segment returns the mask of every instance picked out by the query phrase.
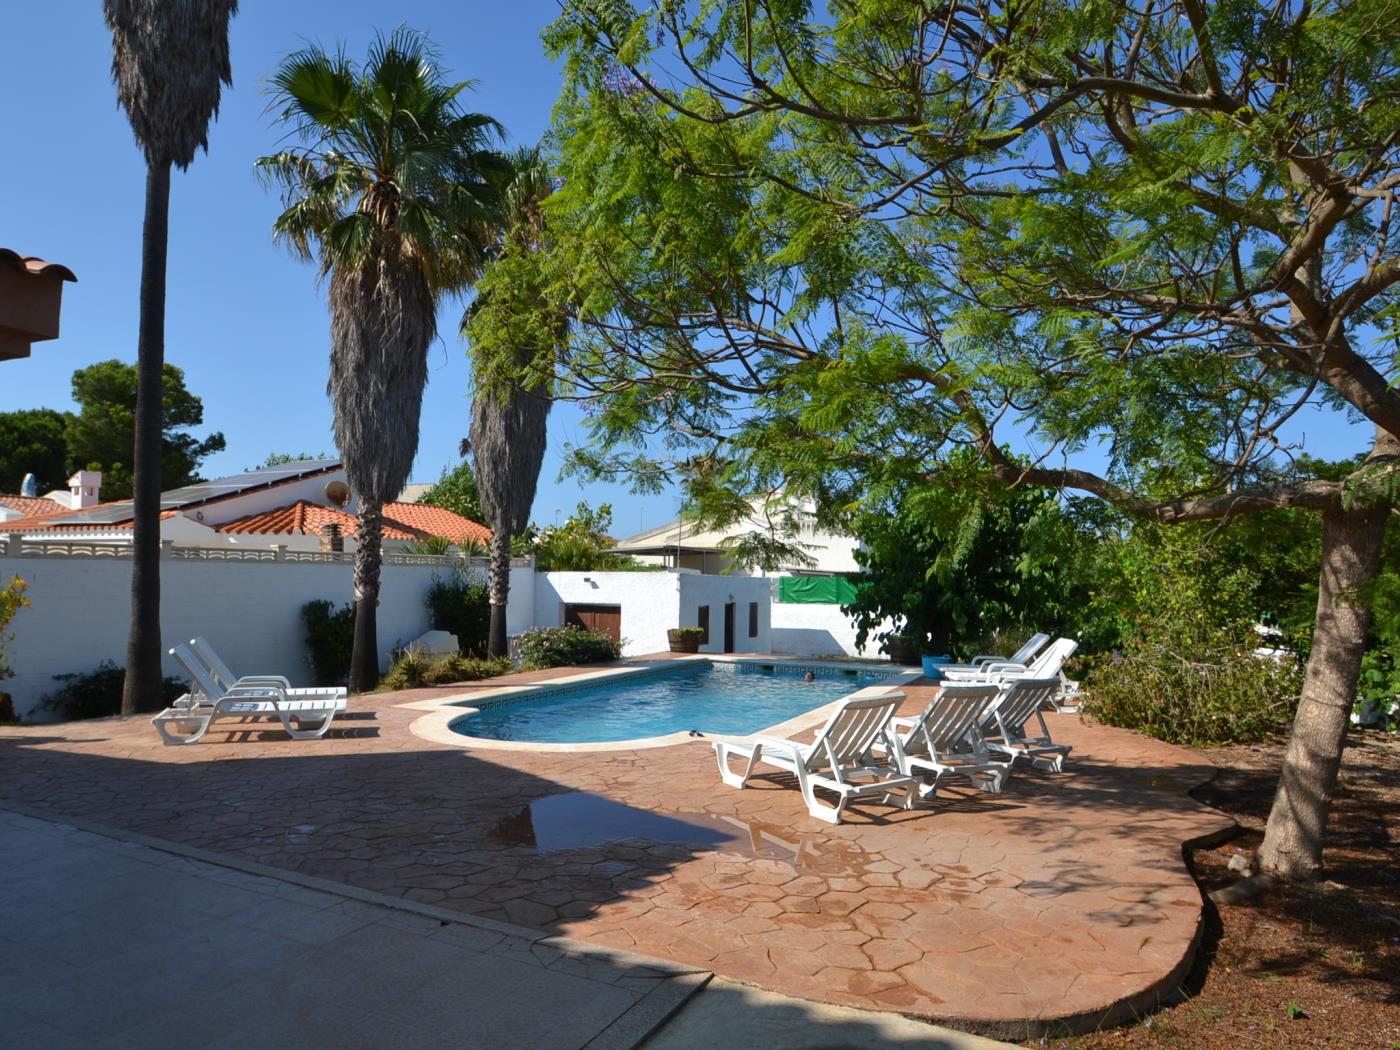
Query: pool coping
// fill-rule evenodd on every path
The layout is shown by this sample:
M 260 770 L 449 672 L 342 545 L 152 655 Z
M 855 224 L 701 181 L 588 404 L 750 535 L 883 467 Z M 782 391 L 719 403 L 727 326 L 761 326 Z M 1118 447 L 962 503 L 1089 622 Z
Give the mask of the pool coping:
M 919 668 L 896 670 L 886 682 L 865 687 L 752 734 L 710 737 L 683 731 L 657 736 L 605 742 L 561 743 L 498 740 L 468 736 L 449 729 L 451 722 L 495 703 L 528 698 L 533 694 L 544 694 L 564 686 L 635 677 L 660 668 L 673 667 L 692 661 L 739 663 L 782 663 L 869 671 L 869 663 L 817 660 L 811 658 L 761 655 L 699 654 L 664 660 L 654 660 L 626 668 L 613 667 L 551 679 L 545 682 L 511 684 L 479 692 L 451 694 L 403 704 L 405 708 L 425 712 L 408 726 L 413 735 L 431 743 L 477 750 L 521 751 L 541 753 L 579 753 L 664 748 L 701 739 L 748 741 L 764 736 L 788 737 L 823 722 L 840 703 L 852 696 L 874 696 L 896 691 L 922 677 Z

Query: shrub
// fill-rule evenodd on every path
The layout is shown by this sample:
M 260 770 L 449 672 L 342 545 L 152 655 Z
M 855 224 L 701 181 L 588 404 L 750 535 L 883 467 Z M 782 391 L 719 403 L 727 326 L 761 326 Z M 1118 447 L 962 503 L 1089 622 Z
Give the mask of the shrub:
M 0 681 L 12 676 L 4 644 L 10 637 L 7 629 L 9 624 L 18 611 L 31 603 L 24 595 L 28 585 L 20 576 L 14 575 L 8 585 L 0 590 Z
M 430 535 L 418 540 L 405 544 L 402 550 L 406 554 L 444 556 L 451 552 L 453 545 L 452 541 L 446 537 L 434 535 Z
M 1257 640 L 1250 629 L 1183 630 L 1181 623 L 1156 621 L 1145 624 L 1144 632 L 1129 639 L 1123 653 L 1099 663 L 1086 679 L 1084 713 L 1106 724 L 1137 730 L 1170 743 L 1203 746 L 1260 741 L 1285 730 L 1293 718 L 1301 686 L 1301 667 L 1294 657 L 1280 660 L 1252 655 Z
M 486 679 L 508 673 L 513 669 L 508 659 L 484 659 L 458 654 L 432 658 L 410 648 L 401 652 L 379 686 L 380 692 Z
M 533 629 L 520 636 L 519 649 L 521 659 L 527 667 L 543 668 L 611 661 L 620 658 L 622 646 L 604 633 L 586 630 L 575 626 Z
M 347 681 L 353 645 L 355 612 L 353 603 L 347 603 L 338 610 L 330 600 L 314 600 L 302 606 L 300 615 L 306 631 L 305 641 L 318 684 L 339 685 Z
M 449 578 L 444 579 L 435 573 L 426 598 L 431 628 L 450 632 L 457 637 L 459 649 L 462 653 L 484 657 L 488 648 L 490 616 L 489 593 L 486 587 L 471 581 L 465 572 L 458 570 Z
M 120 713 L 125 670 L 110 661 L 104 661 L 93 671 L 83 674 L 73 673 L 53 676 L 62 687 L 44 696 L 40 702 L 42 708 L 55 712 L 61 720 L 73 720 L 109 717 Z M 180 679 L 167 677 L 162 680 L 161 697 L 163 706 L 167 706 L 189 690 Z

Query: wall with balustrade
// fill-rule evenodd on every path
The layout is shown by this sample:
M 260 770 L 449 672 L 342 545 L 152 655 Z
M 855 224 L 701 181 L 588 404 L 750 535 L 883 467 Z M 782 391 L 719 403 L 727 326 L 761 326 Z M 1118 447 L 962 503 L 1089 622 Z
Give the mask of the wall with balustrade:
M 299 613 L 305 602 L 324 598 L 339 604 L 352 600 L 352 555 L 271 547 L 263 549 L 173 546 L 167 542 L 161 551 L 162 637 L 166 648 L 196 635 L 207 637 L 237 674 L 284 674 L 295 685 L 313 685 Z M 0 683 L 0 690 L 10 693 L 21 718 L 41 720 L 40 699 L 55 688 L 54 674 L 90 672 L 105 660 L 124 665 L 130 610 L 131 557 L 127 546 L 73 541 L 33 541 L 0 534 L 0 584 L 17 574 L 27 582 L 31 607 L 20 611 L 11 625 L 13 637 L 5 644 L 15 676 Z M 424 599 L 435 574 L 450 573 L 457 564 L 484 582 L 486 560 L 386 553 L 377 618 L 382 663 L 387 666 L 390 650 L 429 629 Z M 527 559 L 513 562 L 508 624 L 514 634 L 533 622 L 533 567 Z M 176 676 L 179 670 L 167 656 L 165 673 Z

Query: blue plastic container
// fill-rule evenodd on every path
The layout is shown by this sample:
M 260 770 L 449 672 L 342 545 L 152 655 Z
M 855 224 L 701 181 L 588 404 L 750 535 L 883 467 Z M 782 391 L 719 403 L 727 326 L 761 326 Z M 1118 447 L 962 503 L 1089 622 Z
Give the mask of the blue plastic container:
M 923 676 L 932 680 L 938 680 L 942 678 L 942 666 L 951 663 L 951 657 L 946 654 L 941 655 L 922 655 L 921 660 Z

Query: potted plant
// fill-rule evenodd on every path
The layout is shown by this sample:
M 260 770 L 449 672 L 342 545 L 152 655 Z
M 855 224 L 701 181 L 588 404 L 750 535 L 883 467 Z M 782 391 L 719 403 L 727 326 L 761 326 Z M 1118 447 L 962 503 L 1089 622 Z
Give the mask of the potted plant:
M 706 633 L 704 629 L 699 627 L 680 627 L 667 630 L 667 635 L 670 651 L 678 653 L 697 653 Z

